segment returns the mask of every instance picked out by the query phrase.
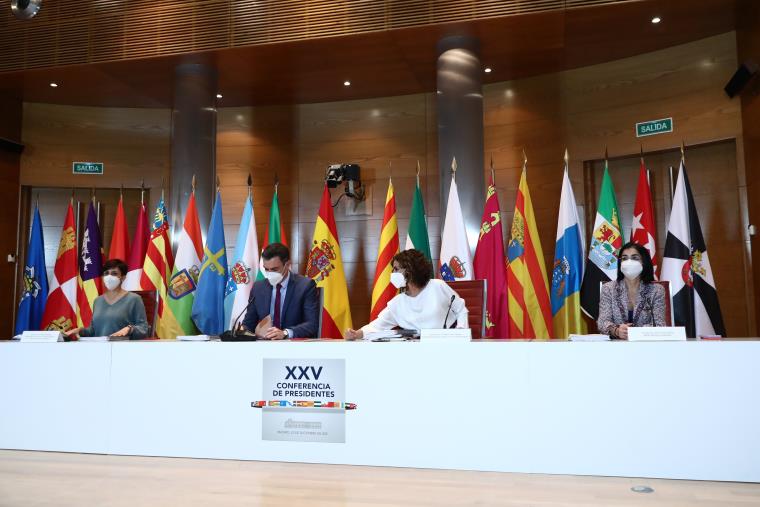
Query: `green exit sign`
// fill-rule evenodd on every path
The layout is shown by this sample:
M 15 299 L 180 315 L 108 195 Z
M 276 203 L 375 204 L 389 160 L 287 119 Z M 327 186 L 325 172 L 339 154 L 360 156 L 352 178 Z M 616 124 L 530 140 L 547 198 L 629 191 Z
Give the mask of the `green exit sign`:
M 79 174 L 102 175 L 104 172 L 104 163 L 82 162 L 73 162 L 73 174 Z
M 673 130 L 673 122 L 672 118 L 667 118 L 663 119 L 655 120 L 644 122 L 636 123 L 636 137 L 640 137 L 653 135 L 672 132 Z

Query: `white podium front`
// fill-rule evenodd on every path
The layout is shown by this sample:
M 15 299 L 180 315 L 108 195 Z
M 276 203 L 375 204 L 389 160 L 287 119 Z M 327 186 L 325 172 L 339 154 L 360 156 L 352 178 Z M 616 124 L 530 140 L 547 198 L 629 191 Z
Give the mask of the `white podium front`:
M 636 343 L 505 342 L 501 341 L 439 344 L 414 343 L 320 342 L 165 342 L 0 344 L 0 407 L 0 448 L 95 453 L 348 464 L 494 471 L 760 482 L 760 341 Z M 345 363 L 345 401 L 357 404 L 355 410 L 345 411 L 345 443 L 274 441 L 262 439 L 262 410 L 250 407 L 252 402 L 272 398 L 261 391 L 263 359 L 286 359 L 305 366 L 322 359 L 340 359 Z

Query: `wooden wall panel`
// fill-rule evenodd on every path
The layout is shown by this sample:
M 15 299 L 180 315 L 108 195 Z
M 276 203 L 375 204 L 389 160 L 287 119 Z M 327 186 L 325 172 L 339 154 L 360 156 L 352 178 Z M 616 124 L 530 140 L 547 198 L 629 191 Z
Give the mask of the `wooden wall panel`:
M 12 336 L 14 317 L 20 293 L 17 298 L 14 289 L 15 270 L 19 263 L 9 263 L 6 259 L 6 255 L 18 255 L 17 238 L 23 238 L 23 234 L 19 234 L 18 218 L 19 214 L 19 188 L 20 154 L 0 146 L 0 200 L 3 204 L 3 212 L 0 216 L 0 286 L 5 288 L 0 294 L 0 339 Z M 20 100 L 9 97 L 1 97 L 0 102 L 0 109 L 3 113 L 0 117 L 0 137 L 17 142 L 21 139 L 22 124 L 21 117 L 22 104 Z

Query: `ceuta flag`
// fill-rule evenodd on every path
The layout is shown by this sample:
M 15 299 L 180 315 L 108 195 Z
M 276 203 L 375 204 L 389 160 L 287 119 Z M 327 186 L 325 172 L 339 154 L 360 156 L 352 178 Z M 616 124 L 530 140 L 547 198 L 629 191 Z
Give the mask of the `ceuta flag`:
M 390 282 L 390 276 L 392 269 L 392 259 L 399 251 L 399 243 L 394 190 L 392 182 L 390 179 L 386 197 L 383 220 L 381 230 L 377 261 L 371 300 L 370 320 L 374 320 L 393 297 L 397 295 L 398 291 Z
M 51 330 L 66 331 L 76 326 L 76 305 L 78 285 L 77 281 L 78 273 L 77 250 L 73 206 L 70 202 L 66 215 L 59 244 L 52 280 L 50 282 L 50 290 L 41 322 L 40 328 L 44 330 Z
M 693 337 L 717 335 L 726 336 L 715 283 L 695 204 L 687 175 L 683 158 L 682 158 L 676 186 L 666 240 L 662 270 L 662 279 L 669 281 L 672 298 L 675 326 L 685 326 L 687 335 Z
M 87 220 L 82 239 L 81 250 L 79 261 L 79 284 L 77 296 L 77 311 L 78 325 L 86 327 L 91 324 L 94 301 L 103 292 L 102 275 L 102 268 L 103 264 L 101 235 L 93 200 L 89 206 Z
M 486 324 L 485 338 L 509 338 L 509 325 L 506 268 L 506 260 L 499 205 L 493 175 L 487 188 L 486 199 L 474 261 L 475 279 L 487 279 Z
M 472 258 L 468 240 L 455 178 L 456 170 L 456 159 L 452 160 L 452 177 L 447 204 L 444 228 L 442 234 L 440 256 L 439 260 L 441 278 L 446 281 L 467 280 L 473 280 Z
M 123 289 L 131 291 L 137 291 L 141 290 L 141 281 L 144 262 L 150 238 L 150 229 L 148 223 L 147 212 L 145 204 L 141 202 L 134 239 L 127 262 L 128 266 L 128 272 L 125 280 L 122 285 Z
M 655 242 L 656 230 L 649 181 L 644 161 L 642 155 L 641 159 L 639 177 L 632 221 L 631 237 L 631 241 L 643 246 L 648 250 L 654 266 L 655 278 L 658 272 L 658 264 L 656 260 L 656 246 Z
M 508 250 L 507 286 L 508 290 L 509 322 L 509 337 L 519 339 L 526 338 L 551 339 L 553 332 L 551 304 L 548 289 L 548 280 L 529 190 L 527 183 L 527 172 L 524 165 L 518 190 Z
M 183 333 L 175 317 L 171 308 L 167 303 L 168 299 L 168 280 L 171 275 L 174 263 L 168 229 L 168 219 L 163 196 L 157 206 L 154 217 L 150 239 L 145 258 L 140 284 L 144 290 L 156 290 L 159 298 L 158 302 L 156 334 L 159 338 L 168 339 L 174 339 Z
M 128 229 L 123 206 L 123 196 L 120 196 L 115 217 L 111 241 L 109 249 L 109 259 L 118 259 L 127 262 L 130 249 L 130 242 L 128 234 Z
M 322 324 L 319 336 L 325 338 L 341 338 L 344 330 L 353 327 L 350 310 L 347 286 L 343 267 L 339 240 L 328 188 L 325 184 L 316 223 L 310 252 L 307 259 L 306 276 L 312 278 L 321 289 L 324 303 L 322 314 Z

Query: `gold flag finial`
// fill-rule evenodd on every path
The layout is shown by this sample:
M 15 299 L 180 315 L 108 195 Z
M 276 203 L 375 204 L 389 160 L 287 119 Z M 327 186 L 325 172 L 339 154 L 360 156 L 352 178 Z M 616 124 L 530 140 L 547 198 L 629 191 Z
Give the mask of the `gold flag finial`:
M 249 172 L 247 179 L 247 183 L 248 197 L 250 198 L 252 194 L 252 176 Z
M 522 151 L 523 157 L 523 171 L 525 171 L 527 167 L 527 163 L 528 161 L 526 153 L 524 147 Z
M 643 146 L 640 142 L 640 156 L 643 162 Z
M 453 173 L 456 173 L 458 167 L 457 162 L 455 156 L 454 156 L 452 160 L 451 168 Z
M 682 140 L 680 151 L 681 151 L 681 160 L 685 165 L 685 142 Z
M 564 152 L 564 156 L 563 158 L 566 169 L 569 164 L 569 155 L 567 147 Z
M 218 194 L 220 191 L 220 180 L 219 176 L 216 176 L 216 190 Z
M 419 160 L 417 160 L 416 179 L 416 183 L 419 188 L 420 175 L 421 169 Z
M 604 158 L 606 162 L 608 159 L 608 149 L 606 145 L 605 146 L 605 151 Z
M 192 177 L 191 182 L 191 190 L 194 195 L 196 188 L 196 177 L 195 173 Z

